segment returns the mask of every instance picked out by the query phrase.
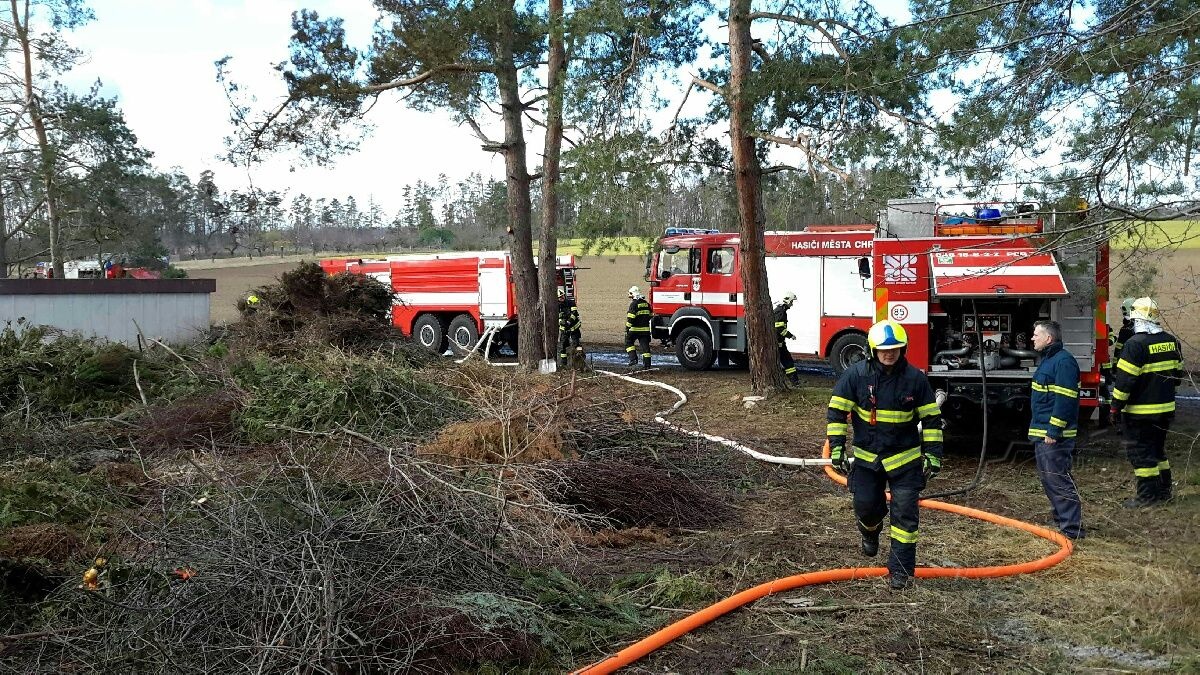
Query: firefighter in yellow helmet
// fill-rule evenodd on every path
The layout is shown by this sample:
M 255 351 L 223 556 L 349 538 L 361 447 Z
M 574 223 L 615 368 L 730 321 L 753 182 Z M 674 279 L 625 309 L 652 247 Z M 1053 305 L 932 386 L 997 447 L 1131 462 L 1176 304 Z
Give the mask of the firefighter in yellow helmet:
M 1124 504 L 1129 508 L 1145 507 L 1171 499 L 1172 487 L 1171 469 L 1165 450 L 1167 432 L 1174 417 L 1176 388 L 1184 375 L 1180 341 L 1162 328 L 1158 306 L 1152 298 L 1143 297 L 1135 300 L 1129 312 L 1133 334 L 1123 344 L 1114 371 L 1112 418 L 1122 422 L 1125 448 L 1136 478 L 1136 495 Z
M 941 470 L 943 437 L 940 410 L 926 375 L 906 362 L 907 333 L 897 321 L 885 320 L 872 326 L 867 336 L 872 358 L 854 364 L 843 373 L 836 384 L 827 411 L 827 435 L 834 467 L 847 473 L 864 557 L 876 556 L 884 517 L 889 511 L 884 491 L 891 490 L 890 551 L 887 563 L 892 590 L 910 586 L 916 563 L 919 516 L 917 501 L 927 482 Z M 853 445 L 847 445 L 847 432 L 853 428 Z
M 641 347 L 642 364 L 644 368 L 651 368 L 651 355 L 650 348 L 651 328 L 650 323 L 652 312 L 651 307 L 636 284 L 629 289 L 628 294 L 630 300 L 625 327 L 625 344 L 628 357 L 628 366 L 637 366 L 637 348 L 634 343 Z
M 778 357 L 785 374 L 793 385 L 799 385 L 799 380 L 794 360 L 789 349 L 786 345 L 786 340 L 793 337 L 788 328 L 787 314 L 797 298 L 795 292 L 788 292 L 783 297 L 781 302 L 776 305 L 773 310 L 773 318 L 777 339 Z

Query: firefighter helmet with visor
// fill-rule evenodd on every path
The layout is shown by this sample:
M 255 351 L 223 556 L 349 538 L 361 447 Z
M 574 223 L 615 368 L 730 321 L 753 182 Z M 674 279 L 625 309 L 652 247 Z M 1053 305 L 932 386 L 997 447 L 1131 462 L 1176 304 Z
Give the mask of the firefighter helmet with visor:
M 1121 314 L 1123 320 L 1130 320 L 1130 313 L 1134 304 L 1135 300 L 1134 298 L 1125 298 L 1121 305 Z
M 871 327 L 868 334 L 868 345 L 872 351 L 897 349 L 906 347 L 908 341 L 905 329 L 898 323 L 890 319 L 878 322 Z
M 1161 317 L 1158 306 L 1152 298 L 1146 297 L 1141 297 L 1134 301 L 1129 312 L 1129 317 L 1136 320 L 1139 319 L 1151 322 L 1157 324 L 1161 323 Z

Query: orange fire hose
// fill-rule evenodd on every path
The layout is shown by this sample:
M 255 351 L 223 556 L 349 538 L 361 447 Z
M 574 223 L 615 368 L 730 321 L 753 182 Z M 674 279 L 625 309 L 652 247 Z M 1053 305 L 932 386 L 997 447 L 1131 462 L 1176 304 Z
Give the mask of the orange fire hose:
M 781 578 L 747 589 L 699 611 L 656 632 L 610 657 L 574 672 L 580 675 L 595 675 L 613 672 L 636 661 L 687 633 L 714 620 L 735 609 L 772 594 L 806 586 L 857 579 L 886 576 L 889 572 L 883 567 L 827 569 L 825 570 Z M 933 500 L 920 500 L 919 505 L 928 508 L 953 513 L 1028 532 L 1058 545 L 1060 549 L 1047 556 L 1027 562 L 1005 565 L 968 568 L 919 567 L 913 572 L 917 578 L 961 577 L 966 578 L 991 578 L 1030 573 L 1054 566 L 1070 555 L 1073 550 L 1072 542 L 1060 533 L 1022 521 L 959 505 Z M 846 485 L 846 478 L 827 465 L 824 470 L 830 478 L 842 485 Z M 829 448 L 827 442 L 822 456 L 829 457 Z

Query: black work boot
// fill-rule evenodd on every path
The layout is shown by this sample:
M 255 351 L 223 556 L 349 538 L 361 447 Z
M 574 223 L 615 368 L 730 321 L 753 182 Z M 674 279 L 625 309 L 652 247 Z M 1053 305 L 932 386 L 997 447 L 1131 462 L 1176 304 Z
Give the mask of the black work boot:
M 889 589 L 893 591 L 899 591 L 908 589 L 914 587 L 914 581 L 911 576 L 895 574 L 891 574 L 889 578 Z
M 1159 475 L 1159 501 L 1165 502 L 1172 500 L 1172 478 L 1170 469 L 1161 469 Z
M 1124 502 L 1123 507 L 1130 509 L 1143 508 L 1153 506 L 1159 502 L 1161 490 L 1159 482 L 1160 480 L 1159 476 L 1151 476 L 1149 477 L 1138 477 L 1136 485 L 1136 493 L 1134 497 Z
M 877 555 L 879 546 L 879 541 L 878 532 L 873 535 L 862 534 L 860 541 L 860 551 L 862 555 L 869 558 Z
M 644 369 L 648 369 L 652 367 L 651 358 L 647 356 L 643 357 L 643 361 L 642 366 Z
M 637 366 L 637 357 L 630 353 L 627 363 L 627 367 L 633 367 Z

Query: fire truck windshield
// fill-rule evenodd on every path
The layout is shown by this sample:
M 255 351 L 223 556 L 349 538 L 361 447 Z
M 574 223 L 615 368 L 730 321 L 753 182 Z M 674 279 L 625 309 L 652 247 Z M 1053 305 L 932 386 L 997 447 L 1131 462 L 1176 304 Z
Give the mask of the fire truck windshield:
M 700 253 L 699 249 L 681 248 L 673 251 L 663 250 L 660 254 L 658 270 L 660 278 L 664 279 L 671 275 L 688 274 L 698 274 L 700 270 Z

